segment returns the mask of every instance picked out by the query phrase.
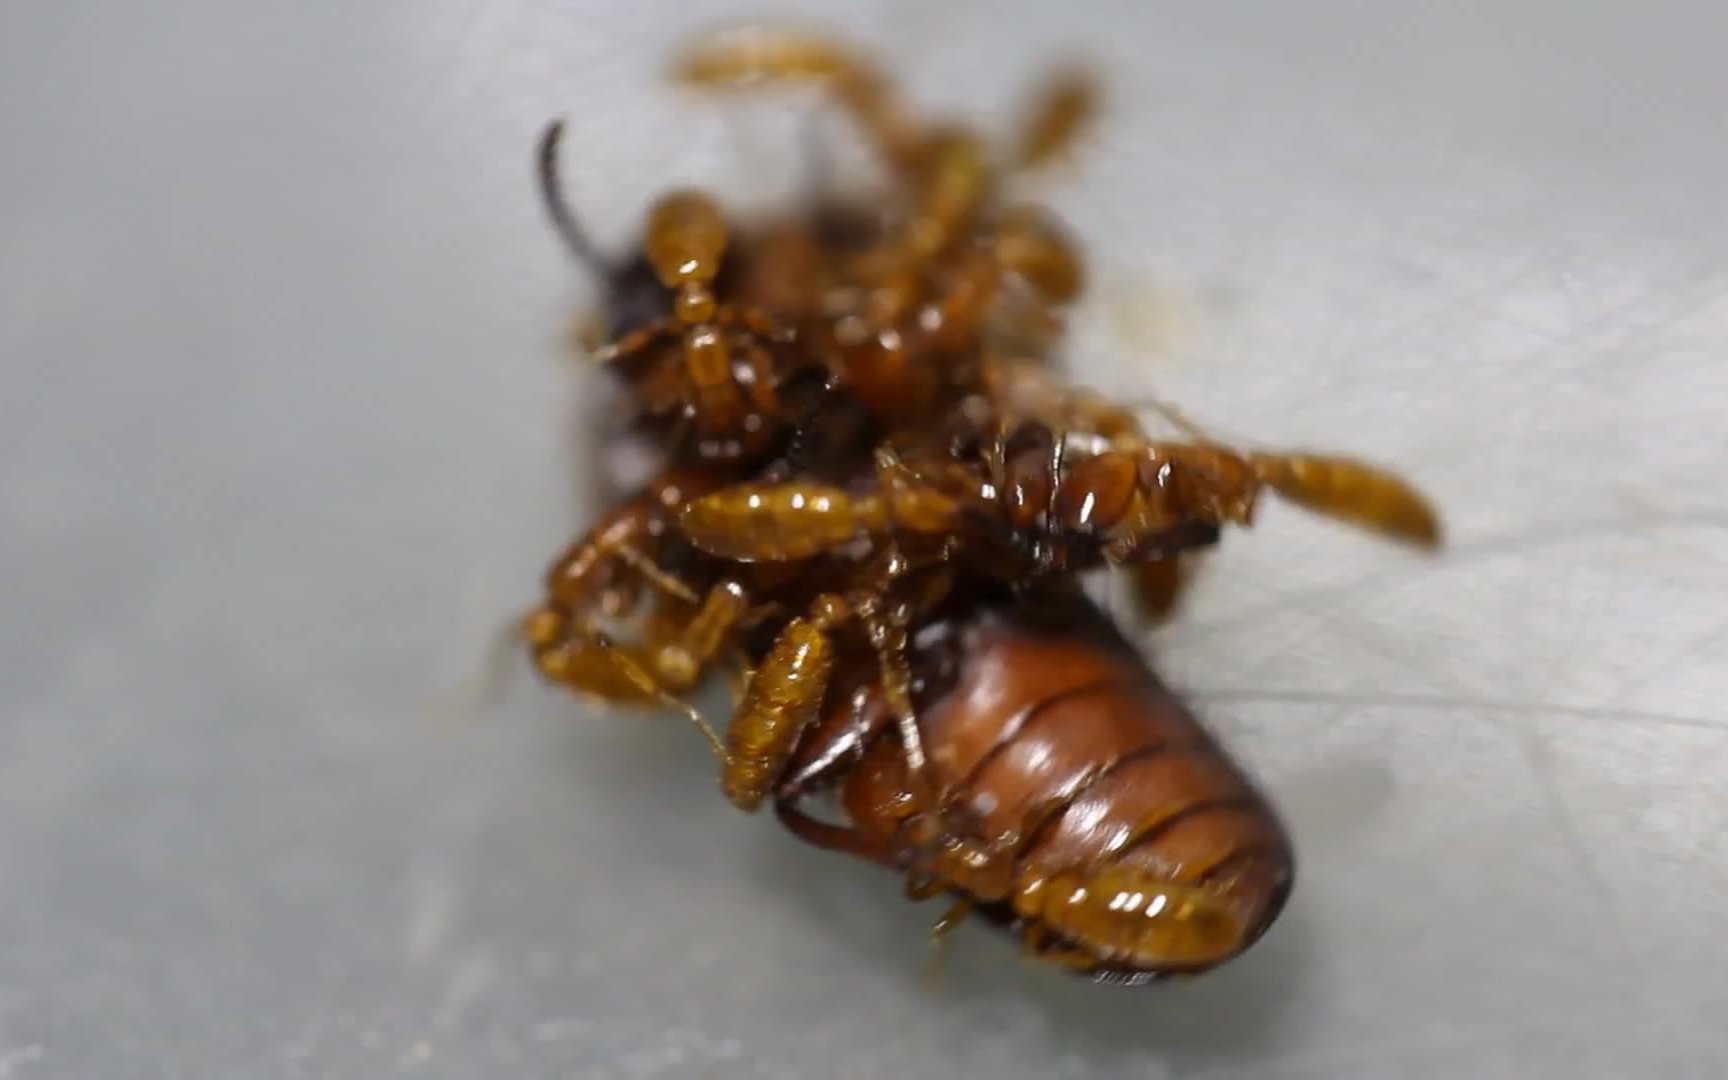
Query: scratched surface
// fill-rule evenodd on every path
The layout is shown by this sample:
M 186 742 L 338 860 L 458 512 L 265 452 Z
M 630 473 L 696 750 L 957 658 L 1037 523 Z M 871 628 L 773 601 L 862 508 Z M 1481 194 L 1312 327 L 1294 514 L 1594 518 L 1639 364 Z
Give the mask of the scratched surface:
M 794 176 L 789 109 L 728 113 L 653 85 L 667 47 L 732 5 L 443 0 L 226 6 L 177 3 L 33 5 L 9 12 L 0 39 L 0 542 L 6 612 L 0 628 L 0 1076 L 1190 1077 L 1719 1076 L 1728 1070 L 1728 719 L 1728 499 L 1717 480 L 1728 455 L 1728 163 L 1718 6 L 1484 2 L 1404 14 L 1333 0 L 1225 15 L 1204 4 L 844 4 L 840 25 L 891 48 L 923 98 L 997 119 L 1050 52 L 1076 48 L 1104 62 L 1116 108 L 1072 172 L 1043 186 L 1093 249 L 1098 287 L 1076 350 L 1093 379 L 1127 394 L 1155 389 L 1225 436 L 1363 451 L 1406 468 L 1441 498 L 1455 541 L 1446 558 L 1423 563 L 1281 509 L 1227 543 L 1185 620 L 1160 635 L 1163 662 L 1288 807 L 1304 861 L 1296 900 L 1270 937 L 1239 964 L 1186 988 L 1106 992 L 1033 968 L 984 932 L 961 932 L 939 991 L 921 983 L 930 910 L 902 903 L 897 882 L 722 808 L 702 745 L 670 720 L 594 716 L 525 682 L 486 720 L 453 733 L 426 718 L 581 519 L 563 421 L 582 396 L 559 337 L 584 288 L 546 232 L 529 182 L 529 146 L 546 117 L 568 113 L 571 183 L 604 240 L 622 245 L 649 194 L 678 181 L 768 198 Z

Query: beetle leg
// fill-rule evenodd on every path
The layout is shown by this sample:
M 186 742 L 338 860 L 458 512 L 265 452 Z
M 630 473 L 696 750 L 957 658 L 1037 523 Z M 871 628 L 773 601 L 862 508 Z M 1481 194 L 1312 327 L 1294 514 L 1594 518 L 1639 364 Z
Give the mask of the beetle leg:
M 1021 933 L 1021 943 L 1024 950 L 1039 960 L 1082 971 L 1098 967 L 1099 959 L 1083 950 L 1063 945 L 1051 945 L 1049 932 L 1041 921 L 1031 920 L 1026 923 Z
M 972 911 L 975 906 L 975 899 L 969 895 L 960 897 L 949 909 L 948 908 L 932 927 L 932 935 L 939 940 L 957 928 Z
M 904 894 L 908 900 L 916 903 L 925 901 L 943 893 L 949 887 L 942 879 L 934 875 L 915 869 L 908 874 L 904 886 Z
M 870 838 L 858 829 L 826 823 L 806 814 L 798 808 L 794 799 L 777 800 L 774 805 L 775 813 L 781 823 L 802 840 L 817 847 L 853 855 L 891 869 L 899 867 L 891 848 Z
M 962 895 L 943 913 L 933 925 L 930 932 L 930 943 L 931 951 L 927 979 L 932 986 L 939 984 L 942 975 L 948 935 L 961 924 L 974 907 L 975 901 L 970 895 Z
M 1183 553 L 1136 564 L 1130 570 L 1130 593 L 1135 610 L 1143 624 L 1161 624 L 1169 621 L 1191 584 L 1198 567 L 1198 553 Z

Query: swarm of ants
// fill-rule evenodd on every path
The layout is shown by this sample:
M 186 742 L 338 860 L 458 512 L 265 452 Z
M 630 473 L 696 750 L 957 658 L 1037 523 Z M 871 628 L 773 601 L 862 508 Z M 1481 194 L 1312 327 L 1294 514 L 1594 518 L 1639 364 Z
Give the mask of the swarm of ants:
M 1097 93 L 1088 76 L 1059 70 L 1041 87 L 1013 145 L 998 147 L 967 126 L 920 121 L 878 69 L 846 47 L 813 35 L 756 28 L 704 41 L 677 59 L 675 78 L 709 90 L 812 83 L 854 123 L 890 180 L 866 199 L 820 193 L 786 215 L 739 223 L 703 191 L 671 191 L 652 205 L 636 256 L 610 260 L 589 241 L 557 177 L 560 124 L 546 129 L 537 161 L 545 203 L 566 244 L 602 283 L 607 336 L 597 355 L 631 402 L 630 436 L 653 446 L 659 472 L 609 509 L 555 561 L 521 632 L 543 679 L 608 702 L 670 708 L 684 714 L 713 745 L 725 799 L 747 813 L 769 804 L 791 833 L 903 873 L 909 897 L 952 896 L 936 936 L 974 912 L 1016 935 L 1030 954 L 1100 981 L 1131 985 L 1206 970 L 1247 950 L 1277 918 L 1295 880 L 1292 844 L 1275 810 L 1080 586 L 1086 572 L 1124 571 L 1146 616 L 1166 617 L 1184 583 L 1183 561 L 1251 520 L 1262 491 L 1410 545 L 1436 546 L 1439 524 L 1425 499 L 1395 474 L 1344 456 L 1233 450 L 1186 426 L 1181 441 L 1154 438 L 1133 414 L 1065 381 L 1055 362 L 1067 310 L 1085 285 L 1079 251 L 1050 211 L 1010 197 L 1014 178 L 1061 155 L 1092 119 Z M 734 679 L 736 706 L 721 735 L 685 697 L 717 671 Z M 806 807 L 826 795 L 835 808 L 820 817 Z

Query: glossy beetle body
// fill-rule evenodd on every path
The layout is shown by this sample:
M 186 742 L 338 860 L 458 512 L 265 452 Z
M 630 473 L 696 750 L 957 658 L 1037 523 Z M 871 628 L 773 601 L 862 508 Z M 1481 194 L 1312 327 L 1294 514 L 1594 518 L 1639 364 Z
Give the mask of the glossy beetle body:
M 788 826 L 812 843 L 857 854 L 910 875 L 909 891 L 921 896 L 947 890 L 961 899 L 939 930 L 970 909 L 1014 930 L 1031 953 L 1102 981 L 1132 983 L 1209 969 L 1249 948 L 1278 917 L 1294 881 L 1294 853 L 1280 818 L 1255 785 L 1097 608 L 1077 591 L 1024 599 L 997 593 L 963 595 L 915 639 L 910 653 L 920 729 L 942 796 L 925 806 L 908 790 L 904 761 L 867 668 L 837 678 L 825 716 L 799 748 L 777 792 L 777 809 Z M 845 824 L 824 823 L 803 811 L 803 800 L 826 789 L 836 792 Z

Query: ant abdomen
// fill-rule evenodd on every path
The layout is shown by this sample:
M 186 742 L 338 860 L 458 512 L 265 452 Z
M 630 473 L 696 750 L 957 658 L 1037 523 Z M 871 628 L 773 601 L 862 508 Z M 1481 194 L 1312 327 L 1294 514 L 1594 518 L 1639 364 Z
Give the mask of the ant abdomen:
M 1076 460 L 1065 477 L 1058 478 L 1059 489 L 1056 496 L 1056 512 L 1059 523 L 1064 527 L 1077 530 L 1107 530 L 1121 522 L 1128 516 L 1141 489 L 1139 463 L 1133 455 L 1119 451 L 1106 451 L 1097 455 Z
M 1066 950 L 1064 959 L 1079 967 L 1091 962 L 1112 968 L 1133 969 L 1155 966 L 1171 972 L 1212 966 L 1239 951 L 1249 929 L 1249 915 L 1228 897 L 1203 888 L 1179 884 L 1156 872 L 1117 865 L 1091 875 L 1026 876 L 1013 899 L 1013 912 L 1043 934 L 1086 943 L 1084 950 Z

